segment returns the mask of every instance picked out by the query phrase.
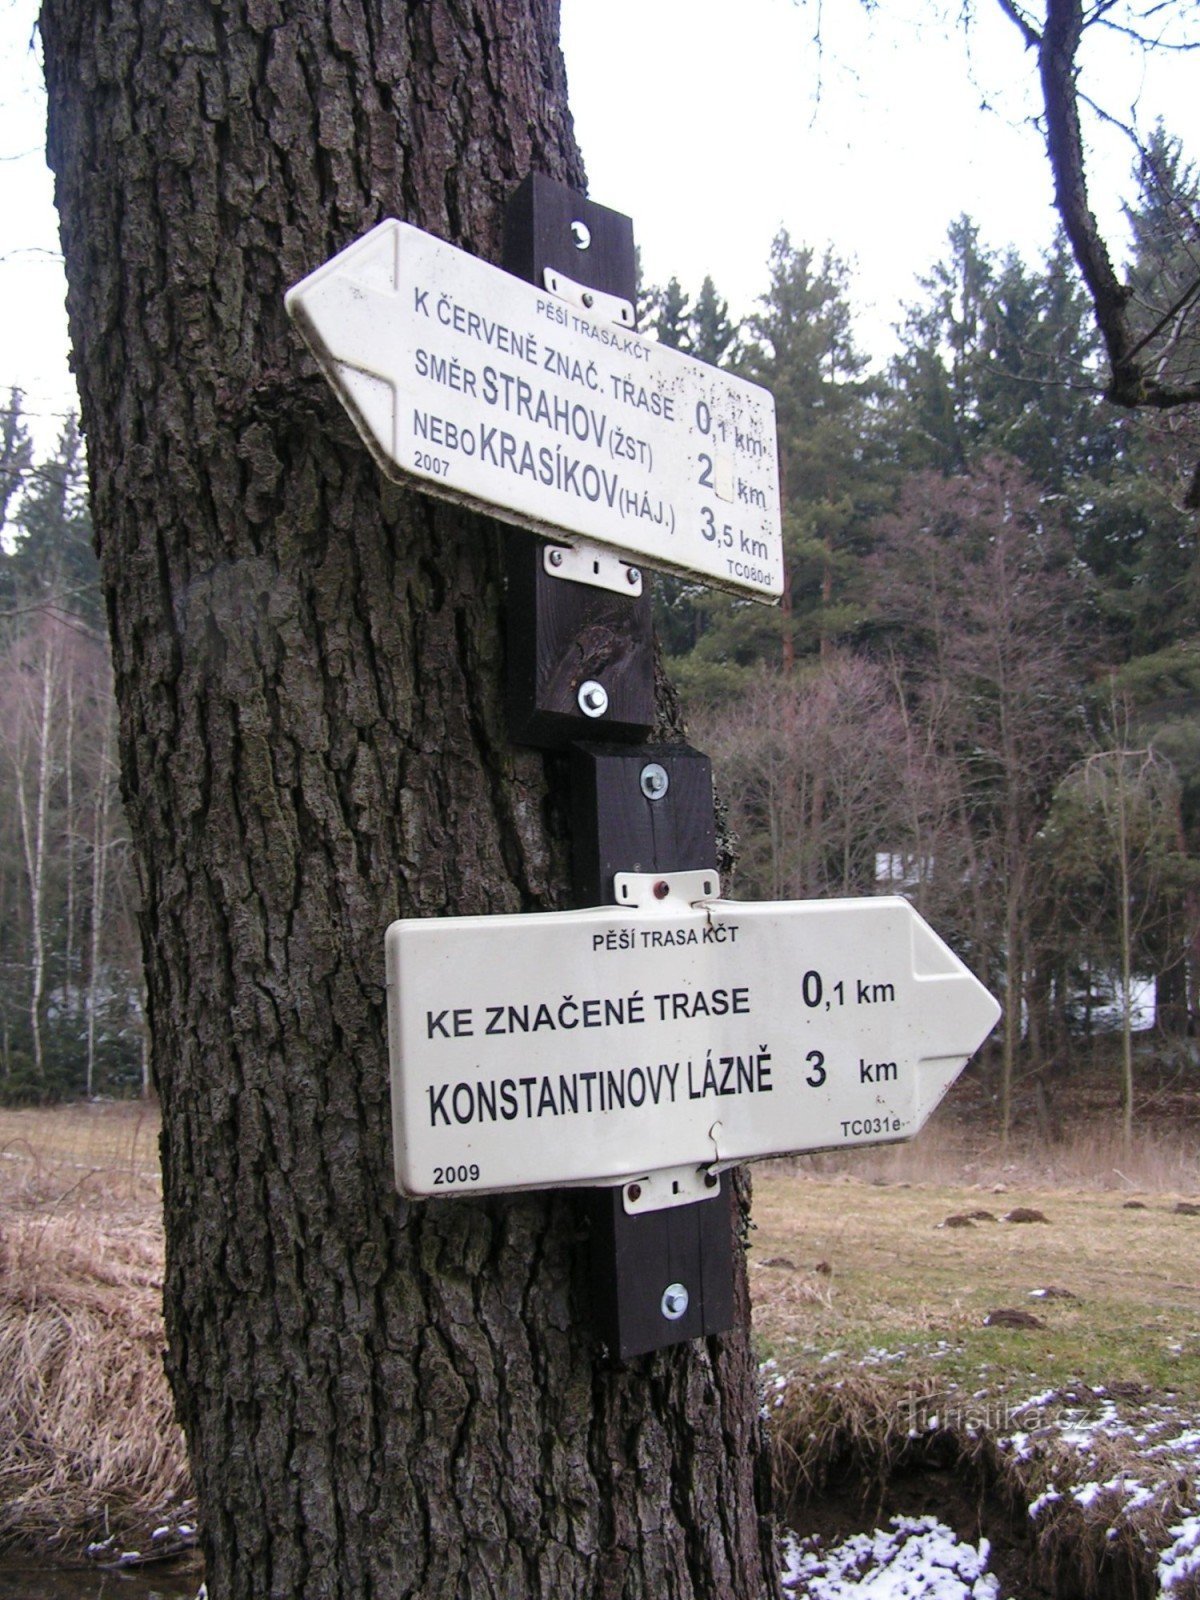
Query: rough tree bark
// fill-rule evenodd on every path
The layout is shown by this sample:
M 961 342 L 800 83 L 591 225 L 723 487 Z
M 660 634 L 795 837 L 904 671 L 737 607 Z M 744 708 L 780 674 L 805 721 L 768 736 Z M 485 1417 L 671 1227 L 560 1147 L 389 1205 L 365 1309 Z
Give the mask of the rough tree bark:
M 383 216 L 396 214 L 495 261 L 505 198 L 529 168 L 580 183 L 552 0 L 109 0 L 45 0 L 42 22 L 70 310 L 119 700 L 123 784 L 140 865 L 150 1013 L 163 1120 L 169 1369 L 195 1464 L 212 1600 L 314 1597 L 751 1597 L 776 1592 L 752 1356 L 744 1334 L 614 1367 L 589 1334 L 576 1206 L 567 1196 L 408 1206 L 391 1191 L 382 935 L 393 916 L 531 910 L 561 903 L 566 855 L 558 791 L 539 756 L 510 748 L 501 711 L 501 600 L 496 526 L 384 485 L 284 317 L 283 290 Z

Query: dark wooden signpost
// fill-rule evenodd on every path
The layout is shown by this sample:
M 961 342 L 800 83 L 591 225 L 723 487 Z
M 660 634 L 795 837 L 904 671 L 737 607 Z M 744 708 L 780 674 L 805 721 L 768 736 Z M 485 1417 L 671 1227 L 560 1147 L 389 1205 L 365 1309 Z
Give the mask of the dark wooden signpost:
M 509 537 L 509 699 L 511 732 L 518 743 L 571 747 L 574 899 L 583 906 L 613 902 L 615 873 L 717 869 L 711 767 L 707 758 L 684 745 L 647 744 L 654 722 L 654 670 L 649 586 L 635 596 L 593 586 L 548 575 L 541 542 L 518 533 Z M 732 1222 L 728 1183 L 713 1177 L 720 1194 L 708 1200 L 630 1215 L 619 1185 L 588 1191 L 594 1315 L 600 1335 L 622 1359 L 691 1338 L 726 1332 L 733 1326 Z M 511 202 L 506 232 L 505 267 L 539 285 L 553 272 L 585 289 L 605 292 L 632 308 L 636 300 L 637 274 L 632 221 L 537 173 L 526 179 Z M 607 710 L 598 718 L 578 697 L 587 682 L 598 684 Z

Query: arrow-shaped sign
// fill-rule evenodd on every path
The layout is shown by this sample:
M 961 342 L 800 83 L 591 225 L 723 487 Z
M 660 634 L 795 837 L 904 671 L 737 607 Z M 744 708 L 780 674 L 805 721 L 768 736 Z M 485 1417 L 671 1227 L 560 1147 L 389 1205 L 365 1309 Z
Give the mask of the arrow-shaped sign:
M 616 888 L 631 904 L 564 913 L 399 921 L 387 931 L 387 964 L 397 1186 L 412 1196 L 621 1182 L 670 1171 L 681 1174 L 680 1199 L 691 1199 L 687 1179 L 746 1159 L 909 1138 L 918 1131 L 999 1017 L 997 1002 L 904 899 L 894 898 L 746 904 L 714 900 L 715 873 L 687 873 L 664 879 L 622 875 Z
M 585 539 L 657 566 L 762 600 L 782 594 L 783 566 L 773 398 L 767 391 L 607 321 L 394 219 L 383 223 L 288 291 L 287 307 L 382 468 L 390 476 L 552 536 Z

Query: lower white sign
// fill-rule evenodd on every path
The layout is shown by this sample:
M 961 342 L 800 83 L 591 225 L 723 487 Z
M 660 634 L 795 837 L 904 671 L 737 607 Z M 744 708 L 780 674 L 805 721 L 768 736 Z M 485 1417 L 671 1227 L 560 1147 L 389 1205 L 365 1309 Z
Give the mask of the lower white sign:
M 398 921 L 388 929 L 386 944 L 396 1181 L 408 1196 L 615 1183 L 676 1169 L 709 1171 L 751 1158 L 906 1138 L 916 1133 L 999 1017 L 998 1003 L 903 898 L 766 903 L 689 900 L 682 875 L 668 883 L 630 878 L 635 888 L 667 887 L 663 899 L 563 913 Z

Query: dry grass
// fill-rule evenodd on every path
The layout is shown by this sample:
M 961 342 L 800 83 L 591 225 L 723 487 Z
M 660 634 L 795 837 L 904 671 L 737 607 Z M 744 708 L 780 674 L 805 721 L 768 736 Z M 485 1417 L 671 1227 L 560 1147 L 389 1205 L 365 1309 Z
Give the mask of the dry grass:
M 1128 1209 L 1124 1194 L 1068 1189 L 965 1187 L 941 1183 L 877 1185 L 843 1175 L 829 1179 L 774 1173 L 756 1177 L 751 1259 L 758 1335 L 773 1352 L 849 1350 L 857 1354 L 885 1344 L 893 1351 L 911 1340 L 970 1340 L 967 1358 L 985 1360 L 1003 1338 L 1032 1339 L 1030 1334 L 981 1327 L 985 1316 L 995 1308 L 1025 1308 L 1049 1323 L 1046 1333 L 1027 1347 L 1034 1371 L 1046 1361 L 1080 1367 L 1087 1382 L 1116 1377 L 1186 1387 L 1200 1393 L 1200 1281 L 1196 1270 L 1200 1217 L 1176 1214 L 1177 1193 L 1146 1194 L 1140 1210 Z M 1016 1224 L 998 1220 L 1018 1206 L 1041 1211 L 1049 1222 Z M 1075 1299 L 1032 1300 L 1035 1289 L 1066 1288 Z M 948 1217 L 990 1212 L 968 1226 L 944 1226 Z M 803 1315 L 797 1316 L 794 1301 L 799 1289 L 808 1295 Z M 791 1261 L 796 1271 L 764 1265 L 771 1260 Z
M 1174 1135 L 1140 1138 L 1129 1160 L 1104 1130 L 1002 1159 L 946 1123 L 911 1146 L 774 1164 L 757 1170 L 750 1272 L 757 1336 L 787 1381 L 776 1395 L 774 1436 L 782 1488 L 793 1505 L 820 1493 L 849 1460 L 865 1485 L 880 1485 L 913 1454 L 913 1416 L 957 1419 L 939 1437 L 955 1460 L 1022 1506 L 1059 1472 L 1053 1444 L 1021 1461 L 1000 1446 L 1014 1406 L 1045 1390 L 1122 1385 L 1200 1406 L 1200 1218 L 1175 1212 L 1175 1202 L 1200 1196 L 1200 1160 Z M 161 1234 L 156 1115 L 139 1106 L 0 1111 L 0 1542 L 67 1533 L 66 1544 L 129 1527 L 188 1491 L 185 1460 L 161 1366 Z M 1147 1526 L 1126 1521 L 1114 1542 L 1103 1498 L 1089 1513 L 1066 1495 L 1037 1522 L 1045 1565 L 1113 1561 L 1120 1550 L 1139 1548 Z M 1129 1441 L 1098 1442 L 1094 1469 L 1105 1478 L 1140 1470 Z M 976 1220 L 971 1227 L 944 1227 L 947 1216 L 987 1210 L 997 1218 L 1019 1204 L 1045 1212 L 1046 1224 Z M 998 1306 L 1033 1310 L 1044 1328 L 984 1328 L 983 1318 Z M 973 1427 L 959 1396 L 980 1397 L 986 1415 Z M 1067 1288 L 1075 1299 L 1032 1300 L 1032 1289 Z M 1125 1209 L 1136 1194 L 1145 1209 Z
M 189 1478 L 162 1366 L 162 1246 L 155 1117 L 139 1106 L 0 1112 L 0 1543 L 53 1538 L 68 1547 L 136 1523 L 185 1493 Z
M 50 1108 L 0 1109 L 0 1206 L 67 1206 L 93 1199 L 102 1203 L 105 1209 L 154 1211 L 162 1200 L 158 1151 L 159 1120 L 156 1108 L 140 1102 L 97 1102 Z
M 940 1116 L 913 1142 L 796 1158 L 789 1163 L 773 1163 L 773 1170 L 802 1172 L 816 1177 L 849 1176 L 888 1184 L 940 1182 L 949 1186 L 1006 1184 L 1046 1189 L 1110 1189 L 1127 1197 L 1148 1194 L 1200 1192 L 1200 1126 L 1152 1124 L 1135 1130 L 1130 1149 L 1124 1147 L 1116 1114 L 1108 1118 L 1088 1121 L 1063 1138 L 1049 1142 L 1018 1129 L 1005 1151 L 987 1124 L 966 1126 Z

